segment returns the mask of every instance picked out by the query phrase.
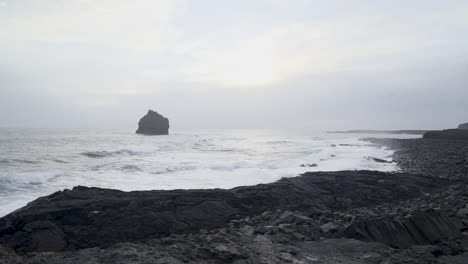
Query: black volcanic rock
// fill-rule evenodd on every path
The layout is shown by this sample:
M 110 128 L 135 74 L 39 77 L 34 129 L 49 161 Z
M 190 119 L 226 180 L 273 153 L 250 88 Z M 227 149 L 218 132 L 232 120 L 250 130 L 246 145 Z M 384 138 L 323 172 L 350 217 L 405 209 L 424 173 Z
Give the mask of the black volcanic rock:
M 458 129 L 463 129 L 468 130 L 468 123 L 463 123 L 465 124 L 460 124 L 458 127 Z
M 388 173 L 368 171 L 314 172 L 268 184 L 230 189 L 121 192 L 109 189 L 77 187 L 40 198 L 24 207 L 0 219 L 0 264 L 129 264 L 157 263 L 162 264 L 212 264 L 231 263 L 242 264 L 261 263 L 266 264 L 301 263 L 397 264 L 401 263 L 422 264 L 432 263 L 445 264 L 468 263 L 468 141 L 451 140 L 403 139 L 367 139 L 396 150 L 393 158 L 404 173 Z
M 152 110 L 149 110 L 147 114 L 143 117 L 140 120 L 138 124 L 138 128 L 136 132 L 137 134 L 152 135 L 168 135 L 169 131 L 169 122 L 168 118 L 165 117 Z
M 419 138 L 417 139 L 390 139 L 374 138 L 365 140 L 397 151 L 392 156 L 393 160 L 397 163 L 400 170 L 405 173 L 426 175 L 437 178 L 462 179 L 468 179 L 468 140 L 431 140 Z
M 119 242 L 133 241 L 173 234 L 190 233 L 205 229 L 217 228 L 227 224 L 231 220 L 243 217 L 259 215 L 268 210 L 280 210 L 301 211 L 308 214 L 316 214 L 326 210 L 334 210 L 356 208 L 403 199 L 409 199 L 439 190 L 447 184 L 446 180 L 406 174 L 391 174 L 373 171 L 345 171 L 343 172 L 327 172 L 307 173 L 299 177 L 283 179 L 275 183 L 246 187 L 240 187 L 228 190 L 215 189 L 211 190 L 136 191 L 128 192 L 98 188 L 76 187 L 72 190 L 60 191 L 48 196 L 37 199 L 26 206 L 0 219 L 0 243 L 19 252 L 44 251 L 59 251 L 95 247 L 106 247 Z
M 458 140 L 468 140 L 468 129 L 446 129 L 448 130 L 436 131 L 432 131 L 426 132 L 423 136 L 424 139 L 437 139 Z

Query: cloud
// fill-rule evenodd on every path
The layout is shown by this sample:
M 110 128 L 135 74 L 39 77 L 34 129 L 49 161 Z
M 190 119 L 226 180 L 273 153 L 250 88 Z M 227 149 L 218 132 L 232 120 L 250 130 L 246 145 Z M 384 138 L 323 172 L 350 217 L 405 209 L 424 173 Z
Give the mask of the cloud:
M 181 68 L 187 78 L 195 82 L 201 82 L 239 86 L 261 86 L 308 74 L 347 71 L 384 71 L 396 68 L 422 66 L 429 59 L 456 56 L 466 50 L 451 40 L 462 32 L 468 34 L 468 20 L 464 19 L 465 10 L 468 13 L 468 4 L 460 8 L 450 8 L 419 14 L 400 14 L 397 21 L 389 14 L 379 14 L 364 16 L 349 16 L 338 19 L 317 21 L 306 24 L 291 24 L 278 27 L 243 38 L 237 39 L 222 47 L 214 47 L 208 43 L 200 43 L 191 47 L 188 52 L 193 60 Z M 468 45 L 468 38 L 458 40 Z
M 275 118 L 300 124 L 317 119 L 326 122 L 344 117 L 351 124 L 356 118 L 363 122 L 368 116 L 391 115 L 386 110 L 411 109 L 411 99 L 423 108 L 424 102 L 442 101 L 444 105 L 434 109 L 445 114 L 454 110 L 467 95 L 460 87 L 466 87 L 467 81 L 463 74 L 450 74 L 467 69 L 468 53 L 468 3 L 464 1 L 407 1 L 397 0 L 387 3 L 368 0 L 352 1 L 299 1 L 263 0 L 254 1 L 174 0 L 142 0 L 138 1 L 104 0 L 0 0 L 0 38 L 0 112 L 10 114 L 0 117 L 0 125 L 40 123 L 49 117 L 49 123 L 54 123 L 54 118 L 67 121 L 67 116 L 86 116 L 99 125 L 104 120 L 115 120 L 114 113 L 131 125 L 142 110 L 157 105 L 161 111 L 170 113 L 179 123 L 199 125 L 212 124 L 212 120 L 225 127 L 284 125 Z M 25 110 L 21 115 L 16 114 L 18 104 L 23 104 L 42 116 L 33 118 Z M 192 120 L 192 114 L 205 120 Z
M 146 0 L 138 1 L 116 0 L 71 0 L 67 1 L 55 0 L 27 0 L 11 2 L 1 19 L 0 29 L 2 33 L 1 41 L 37 41 L 60 44 L 67 43 L 84 43 L 128 49 L 134 52 L 153 52 L 163 50 L 174 43 L 180 33 L 177 28 L 172 25 L 172 19 L 180 13 L 184 13 L 185 2 L 178 0 L 164 0 L 154 1 Z

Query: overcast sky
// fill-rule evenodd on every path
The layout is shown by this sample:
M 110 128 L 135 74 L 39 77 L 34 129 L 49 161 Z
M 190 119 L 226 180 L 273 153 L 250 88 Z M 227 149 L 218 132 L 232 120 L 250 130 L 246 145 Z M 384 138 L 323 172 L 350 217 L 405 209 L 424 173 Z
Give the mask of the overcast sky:
M 172 129 L 211 128 L 249 128 L 338 129 L 368 128 L 387 129 L 452 127 L 463 121 L 468 121 L 468 0 L 310 0 L 186 0 L 0 0 L 0 127 L 32 127 L 135 128 L 139 119 L 150 108 L 170 118 Z

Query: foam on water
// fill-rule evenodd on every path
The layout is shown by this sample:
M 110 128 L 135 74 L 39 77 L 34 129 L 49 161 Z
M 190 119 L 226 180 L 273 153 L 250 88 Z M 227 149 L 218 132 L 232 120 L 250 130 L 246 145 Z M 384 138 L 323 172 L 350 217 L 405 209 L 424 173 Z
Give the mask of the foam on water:
M 366 135 L 327 134 L 295 135 L 264 131 L 222 131 L 178 133 L 167 136 L 147 137 L 119 131 L 95 131 L 0 129 L 0 215 L 4 215 L 41 196 L 47 195 L 53 192 L 78 185 L 93 186 L 126 190 L 224 188 L 272 182 L 284 177 L 293 177 L 308 171 L 324 171 L 361 169 L 387 171 L 394 171 L 398 169 L 395 163 L 379 163 L 371 158 L 376 158 L 391 161 L 392 150 L 372 145 L 358 139 Z M 396 135 L 378 135 L 383 138 Z

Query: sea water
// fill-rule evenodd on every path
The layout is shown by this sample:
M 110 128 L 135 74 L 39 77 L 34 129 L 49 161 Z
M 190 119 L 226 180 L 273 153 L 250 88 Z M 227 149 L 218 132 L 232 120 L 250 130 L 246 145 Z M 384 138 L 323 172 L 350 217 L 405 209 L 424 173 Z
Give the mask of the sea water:
M 141 136 L 125 130 L 82 130 L 60 129 L 18 129 L 0 128 L 0 217 L 25 205 L 36 198 L 78 185 L 111 188 L 127 191 L 131 190 L 225 188 L 273 182 L 283 177 L 293 177 L 308 171 L 327 171 L 364 169 L 368 170 L 391 171 L 399 170 L 395 163 L 378 163 L 370 157 L 391 161 L 392 150 L 359 139 L 372 135 L 334 134 L 316 132 L 301 134 L 262 130 L 214 130 L 173 132 L 167 136 Z M 378 135 L 378 137 L 395 137 L 395 135 Z M 408 135 L 397 135 L 396 137 L 416 137 Z

